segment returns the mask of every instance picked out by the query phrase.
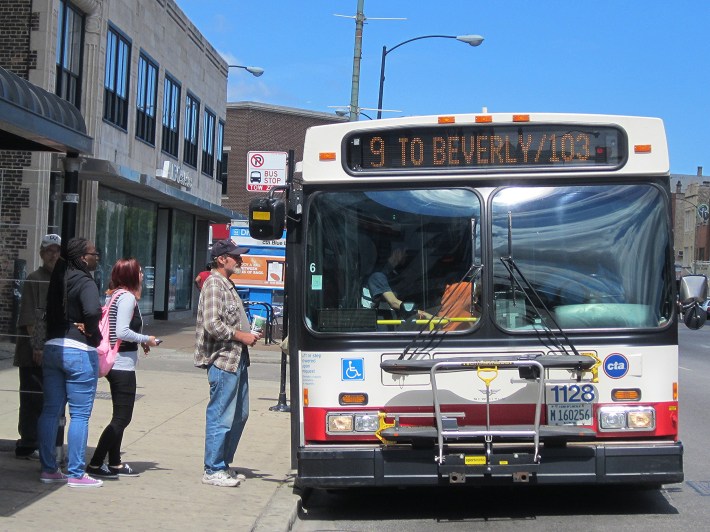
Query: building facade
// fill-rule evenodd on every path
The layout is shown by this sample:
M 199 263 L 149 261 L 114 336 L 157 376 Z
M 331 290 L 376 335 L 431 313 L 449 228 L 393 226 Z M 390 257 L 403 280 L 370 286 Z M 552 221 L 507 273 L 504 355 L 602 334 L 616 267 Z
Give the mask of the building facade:
M 4 227 L 0 239 L 0 264 L 3 279 L 20 279 L 39 265 L 38 250 L 42 234 L 61 232 L 67 202 L 75 202 L 75 235 L 95 240 L 102 257 L 95 276 L 101 290 L 106 289 L 111 268 L 117 258 L 133 256 L 141 262 L 145 275 L 141 308 L 145 315 L 165 320 L 170 313 L 191 312 L 196 301 L 191 279 L 204 265 L 209 243 L 209 224 L 226 223 L 236 214 L 221 206 L 222 185 L 220 181 L 226 116 L 227 64 L 172 0 L 4 0 L 0 5 L 0 66 L 69 102 L 80 111 L 93 144 L 90 152 L 69 155 L 7 149 L 0 141 L 0 216 Z M 0 283 L 0 328 L 11 328 L 17 281 Z M 67 176 L 78 170 L 78 194 L 67 194 Z
M 673 198 L 674 246 L 676 268 L 681 274 L 696 273 L 710 276 L 710 181 L 707 176 L 702 176 L 702 168 L 699 168 L 697 176 L 676 174 L 671 176 L 671 182 L 674 187 Z

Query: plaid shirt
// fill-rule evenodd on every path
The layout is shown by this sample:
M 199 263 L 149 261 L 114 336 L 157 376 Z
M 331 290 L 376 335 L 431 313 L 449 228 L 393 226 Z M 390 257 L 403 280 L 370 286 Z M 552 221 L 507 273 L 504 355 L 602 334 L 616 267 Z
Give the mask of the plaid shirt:
M 196 327 L 196 347 L 194 357 L 194 366 L 202 368 L 206 368 L 213 364 L 222 370 L 234 373 L 237 369 L 244 345 L 233 338 L 235 331 L 249 331 L 249 325 L 242 302 L 232 282 L 214 269 L 212 273 L 204 282 L 199 300 Z

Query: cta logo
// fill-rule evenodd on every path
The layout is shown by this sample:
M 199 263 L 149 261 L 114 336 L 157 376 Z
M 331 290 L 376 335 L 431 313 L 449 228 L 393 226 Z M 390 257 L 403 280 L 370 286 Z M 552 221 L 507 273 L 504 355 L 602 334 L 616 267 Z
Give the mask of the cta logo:
M 607 376 L 614 379 L 618 379 L 623 377 L 628 373 L 629 367 L 628 359 L 623 354 L 615 353 L 606 357 L 603 363 L 603 369 Z

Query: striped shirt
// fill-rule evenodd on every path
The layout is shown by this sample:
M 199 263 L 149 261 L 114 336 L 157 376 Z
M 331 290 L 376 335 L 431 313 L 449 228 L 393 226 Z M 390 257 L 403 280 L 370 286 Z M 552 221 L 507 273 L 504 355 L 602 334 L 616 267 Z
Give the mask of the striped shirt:
M 213 364 L 220 369 L 230 372 L 235 373 L 242 355 L 243 344 L 233 338 L 236 331 L 249 331 L 249 323 L 241 300 L 232 282 L 215 269 L 211 274 L 204 282 L 199 300 L 196 327 L 196 345 L 194 357 L 194 366 L 202 368 L 206 368 Z
M 115 345 L 116 341 L 120 338 L 122 342 L 117 353 L 113 369 L 127 371 L 135 371 L 138 361 L 138 343 L 149 342 L 150 336 L 142 334 L 142 317 L 134 294 L 122 288 L 120 293 L 109 308 L 109 337 L 111 345 Z

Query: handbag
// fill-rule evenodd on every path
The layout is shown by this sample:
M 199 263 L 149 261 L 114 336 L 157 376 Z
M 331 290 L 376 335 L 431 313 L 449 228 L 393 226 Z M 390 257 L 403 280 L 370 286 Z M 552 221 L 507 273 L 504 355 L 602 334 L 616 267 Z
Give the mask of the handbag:
M 118 289 L 112 295 L 110 299 L 102 308 L 102 315 L 99 324 L 99 328 L 102 338 L 97 348 L 99 367 L 99 377 L 105 377 L 114 365 L 119 347 L 121 343 L 121 339 L 117 339 L 115 344 L 111 346 L 110 339 L 110 308 L 118 297 L 127 291 L 122 289 Z

